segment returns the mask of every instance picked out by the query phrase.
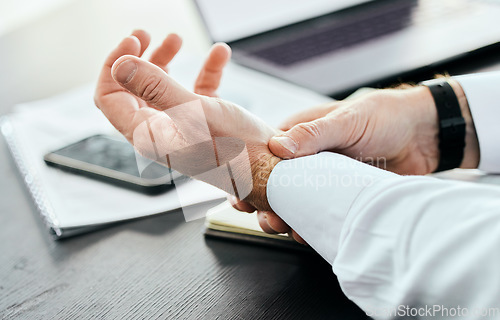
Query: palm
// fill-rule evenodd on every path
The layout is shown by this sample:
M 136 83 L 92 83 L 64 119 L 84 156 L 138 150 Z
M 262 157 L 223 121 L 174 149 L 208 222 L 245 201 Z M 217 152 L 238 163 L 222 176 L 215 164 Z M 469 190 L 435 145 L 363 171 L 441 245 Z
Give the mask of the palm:
M 184 88 L 166 73 L 168 64 L 180 48 L 180 38 L 175 35 L 168 36 L 160 47 L 153 52 L 148 63 L 140 58 L 149 44 L 149 36 L 143 31 L 135 31 L 132 36 L 125 38 L 106 60 L 97 86 L 95 98 L 96 104 L 115 127 L 119 131 L 132 143 L 137 151 L 148 158 L 162 163 L 184 174 L 209 183 L 231 193 L 244 197 L 256 194 L 256 203 L 262 207 L 268 207 L 267 198 L 261 196 L 262 186 L 253 184 L 252 174 L 261 159 L 276 158 L 270 152 L 267 146 L 269 140 L 277 132 L 261 120 L 235 104 L 216 98 L 216 91 L 219 85 L 223 68 L 230 56 L 230 50 L 227 45 L 217 44 L 213 46 L 195 84 L 194 93 Z

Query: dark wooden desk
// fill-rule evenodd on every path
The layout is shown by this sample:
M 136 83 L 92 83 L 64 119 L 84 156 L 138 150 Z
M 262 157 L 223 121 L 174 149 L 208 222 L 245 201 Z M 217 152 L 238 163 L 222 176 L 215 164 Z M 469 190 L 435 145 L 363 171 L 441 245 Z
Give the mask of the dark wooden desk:
M 342 294 L 329 265 L 316 255 L 247 245 L 204 238 L 201 230 L 203 221 L 185 222 L 180 211 L 121 224 L 103 230 L 58 242 L 52 241 L 33 209 L 2 140 L 0 146 L 0 317 L 8 319 L 123 319 L 214 319 L 365 319 L 364 314 Z M 428 71 L 426 75 L 447 70 L 452 74 L 482 70 L 500 69 L 500 49 L 497 47 L 489 52 Z M 11 107 L 1 104 L 0 114 L 8 112 Z M 3 83 L 7 83 L 7 77 L 3 77 Z
M 186 223 L 181 211 L 121 224 L 107 229 L 58 242 L 51 240 L 35 211 L 6 149 L 4 141 L 0 140 L 0 318 L 13 319 L 159 319 L 269 319 L 276 318 L 289 319 L 322 318 L 355 319 L 364 318 L 363 313 L 343 296 L 328 264 L 314 255 L 205 239 L 201 231 L 203 220 Z M 208 40 L 191 1 L 151 0 L 145 5 L 113 0 L 70 1 L 58 9 L 0 37 L 0 115 L 9 112 L 14 104 L 50 96 L 96 79 L 105 56 L 128 31 L 140 27 L 150 31 L 157 44 L 167 32 L 178 31 L 185 37 L 183 52 L 205 54 Z
M 0 319 L 93 319 L 98 318 L 115 319 L 295 319 L 364 319 L 364 314 L 342 294 L 330 266 L 314 254 L 280 250 L 204 238 L 202 231 L 202 220 L 186 223 L 181 211 L 121 224 L 104 230 L 60 241 L 53 241 L 34 211 L 2 141 L 0 157 L 0 220 Z

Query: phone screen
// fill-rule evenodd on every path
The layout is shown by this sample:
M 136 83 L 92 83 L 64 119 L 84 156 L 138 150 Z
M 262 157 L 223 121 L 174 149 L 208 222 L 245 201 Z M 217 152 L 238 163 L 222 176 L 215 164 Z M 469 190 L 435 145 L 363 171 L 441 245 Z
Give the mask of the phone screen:
M 133 148 L 128 142 L 120 140 L 116 138 L 103 135 L 96 135 L 69 145 L 45 155 L 44 159 L 47 164 L 71 171 L 77 173 L 89 176 L 124 186 L 136 189 L 139 187 L 140 191 L 152 191 L 143 189 L 149 189 L 164 185 L 172 185 L 172 180 L 182 175 L 160 164 L 145 160 L 149 165 L 140 172 L 137 163 L 137 155 Z

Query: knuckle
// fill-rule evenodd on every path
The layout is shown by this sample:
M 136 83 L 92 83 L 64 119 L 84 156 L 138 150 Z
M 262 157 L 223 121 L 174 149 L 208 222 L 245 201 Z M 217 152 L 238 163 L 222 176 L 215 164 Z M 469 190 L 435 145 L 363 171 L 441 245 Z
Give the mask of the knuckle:
M 301 123 L 297 125 L 296 125 L 295 129 L 299 134 L 313 138 L 318 138 L 321 134 L 321 132 L 317 122 L 310 122 L 308 123 Z
M 152 104 L 158 103 L 162 99 L 164 95 L 166 90 L 166 86 L 160 77 L 154 77 L 154 76 L 146 79 L 141 87 L 141 90 L 139 90 L 139 97 L 145 101 Z
M 212 97 L 216 97 L 215 89 L 210 88 L 206 87 L 196 87 L 194 91 L 195 93 L 200 95 Z

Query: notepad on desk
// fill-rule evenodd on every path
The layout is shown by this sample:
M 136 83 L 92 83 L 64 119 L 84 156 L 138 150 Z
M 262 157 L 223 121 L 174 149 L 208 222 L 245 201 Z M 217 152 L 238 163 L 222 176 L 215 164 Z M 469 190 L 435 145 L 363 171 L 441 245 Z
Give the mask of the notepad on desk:
M 251 213 L 241 212 L 233 208 L 227 201 L 211 209 L 207 213 L 205 223 L 205 235 L 211 237 L 263 245 L 282 248 L 296 249 L 310 251 L 310 248 L 296 242 L 286 234 L 269 234 L 264 232 L 259 225 L 257 218 L 256 213 Z

